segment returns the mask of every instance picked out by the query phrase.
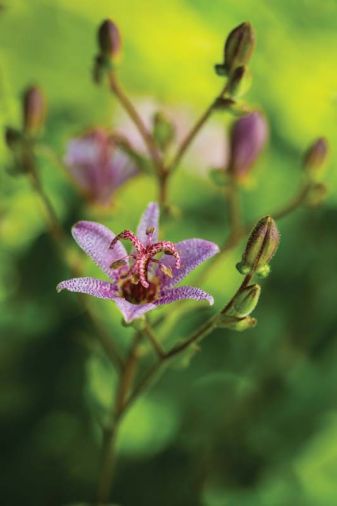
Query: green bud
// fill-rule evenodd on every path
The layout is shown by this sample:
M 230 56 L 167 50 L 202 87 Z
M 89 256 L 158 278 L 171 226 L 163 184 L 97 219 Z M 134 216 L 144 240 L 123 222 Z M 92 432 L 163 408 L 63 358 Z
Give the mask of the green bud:
M 270 216 L 268 216 L 261 219 L 254 228 L 249 237 L 241 262 L 237 265 L 237 269 L 243 274 L 256 273 L 263 277 L 267 276 L 270 270 L 269 263 L 278 248 L 280 240 L 280 235 L 275 222 Z
M 252 313 L 257 305 L 260 295 L 261 291 L 261 287 L 257 284 L 253 284 L 244 288 L 235 298 L 233 303 L 232 310 L 237 317 L 245 317 Z
M 225 316 L 218 322 L 217 326 L 222 328 L 226 328 L 237 331 L 244 331 L 251 328 L 255 327 L 257 323 L 256 319 L 249 316 L 247 316 L 243 318 L 238 318 L 229 316 Z
M 309 147 L 306 152 L 304 156 L 303 165 L 306 171 L 313 177 L 321 175 L 322 170 L 328 155 L 328 145 L 326 139 L 322 138 L 317 138 Z
M 157 111 L 153 117 L 153 136 L 158 146 L 162 151 L 166 151 L 174 139 L 175 135 L 175 130 L 174 126 L 163 113 Z
M 233 29 L 228 36 L 224 48 L 224 67 L 229 74 L 233 72 L 238 67 L 246 65 L 249 61 L 252 55 L 255 45 L 255 36 L 251 24 L 247 22 L 245 22 Z
M 23 129 L 26 134 L 32 135 L 36 135 L 40 131 L 43 126 L 45 118 L 46 110 L 46 105 L 44 97 L 42 93 L 41 89 L 36 86 L 31 86 L 24 91 L 23 98 Z
M 121 39 L 119 31 L 115 23 L 112 20 L 108 19 L 103 21 L 99 28 L 97 33 L 98 43 L 101 55 L 110 59 L 115 59 L 119 54 L 121 50 Z
M 249 70 L 246 66 L 240 66 L 235 69 L 232 74 L 228 83 L 228 93 L 232 96 L 239 97 L 245 94 L 249 89 L 251 85 L 252 79 L 251 74 Z

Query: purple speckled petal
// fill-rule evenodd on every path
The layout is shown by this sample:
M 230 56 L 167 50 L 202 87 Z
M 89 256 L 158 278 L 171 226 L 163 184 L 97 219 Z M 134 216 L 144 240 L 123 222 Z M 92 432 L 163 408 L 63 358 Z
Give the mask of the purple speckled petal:
M 122 313 L 126 322 L 129 322 L 140 317 L 147 312 L 157 307 L 154 303 L 140 304 L 136 305 L 129 302 L 118 295 L 117 288 L 111 283 L 90 277 L 85 277 L 81 278 L 75 278 L 64 281 L 58 284 L 56 288 L 58 292 L 65 290 L 91 295 L 98 298 L 110 300 L 116 303 L 119 309 Z
M 165 276 L 161 273 L 157 274 L 162 277 L 162 283 L 166 289 L 174 286 L 179 282 L 191 271 L 195 269 L 198 265 L 219 252 L 219 248 L 215 243 L 201 239 L 188 239 L 183 241 L 182 241 L 175 244 L 181 258 L 181 266 L 178 270 L 175 266 L 175 261 L 174 257 L 165 255 L 159 262 L 171 268 L 173 276 L 172 278 Z
M 117 295 L 117 288 L 112 283 L 104 281 L 99 280 L 95 278 L 89 277 L 84 277 L 80 278 L 73 278 L 62 282 L 58 284 L 56 288 L 57 292 L 59 292 L 65 289 L 72 292 L 77 292 L 87 294 L 96 297 L 104 299 L 114 300 L 119 297 Z
M 72 233 L 74 238 L 79 245 L 106 274 L 113 279 L 115 278 L 116 270 L 110 268 L 112 263 L 128 255 L 122 243 L 118 242 L 113 249 L 109 248 L 115 234 L 106 227 L 96 222 L 85 221 L 81 221 L 72 226 Z
M 126 322 L 128 323 L 138 318 L 142 317 L 145 313 L 154 309 L 158 306 L 155 303 L 133 304 L 123 298 L 119 297 L 114 300 L 119 309 L 122 313 Z
M 152 236 L 152 242 L 158 242 L 159 216 L 159 207 L 157 203 L 151 201 L 148 205 L 140 220 L 137 230 L 137 236 L 143 244 L 147 243 L 148 237 L 145 231 L 149 228 L 154 227 L 154 232 Z
M 206 292 L 198 288 L 187 286 L 182 286 L 175 288 L 169 289 L 163 292 L 159 300 L 155 302 L 158 305 L 166 304 L 171 303 L 178 300 L 187 299 L 191 299 L 199 301 L 203 300 L 207 300 L 211 306 L 215 302 L 212 296 Z

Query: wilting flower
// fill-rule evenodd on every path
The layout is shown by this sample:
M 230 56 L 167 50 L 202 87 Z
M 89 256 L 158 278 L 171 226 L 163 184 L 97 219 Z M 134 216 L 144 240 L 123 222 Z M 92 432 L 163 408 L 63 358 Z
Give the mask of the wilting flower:
M 240 180 L 245 178 L 253 164 L 255 163 L 267 140 L 268 132 L 266 121 L 262 115 L 258 112 L 253 112 L 238 119 L 234 124 L 231 130 L 230 137 L 230 157 L 228 169 L 229 173 L 236 179 Z
M 72 229 L 73 236 L 79 245 L 109 277 L 111 281 L 104 281 L 90 277 L 76 278 L 61 282 L 57 287 L 57 291 L 66 290 L 88 294 L 96 297 L 114 301 L 122 313 L 126 322 L 130 322 L 161 305 L 184 299 L 206 300 L 213 305 L 213 297 L 199 288 L 187 286 L 175 287 L 187 274 L 208 258 L 216 254 L 220 250 L 216 244 L 202 239 L 189 239 L 176 243 L 168 241 L 158 241 L 159 206 L 155 203 L 150 203 L 141 218 L 136 235 L 127 229 L 116 235 L 103 225 L 94 222 L 84 221 L 78 222 Z M 129 255 L 121 243 L 121 238 L 131 242 L 132 248 Z
M 65 161 L 67 167 L 71 175 L 80 188 L 91 200 L 104 205 L 108 204 L 116 189 L 129 179 L 137 174 L 137 169 L 134 163 L 120 147 L 114 138 L 108 131 L 101 128 L 96 128 L 72 140 L 68 145 Z

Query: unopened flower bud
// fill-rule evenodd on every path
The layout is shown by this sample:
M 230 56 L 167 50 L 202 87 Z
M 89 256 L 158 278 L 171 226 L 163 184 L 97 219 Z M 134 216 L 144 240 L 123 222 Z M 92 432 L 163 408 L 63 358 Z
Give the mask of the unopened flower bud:
M 237 266 L 238 270 L 243 274 L 256 273 L 262 277 L 264 277 L 268 275 L 270 271 L 269 263 L 278 248 L 280 240 L 280 235 L 275 222 L 270 216 L 268 216 L 261 219 L 254 228 L 249 237 L 241 262 Z
M 232 310 L 237 317 L 245 317 L 251 314 L 254 310 L 257 305 L 260 295 L 261 291 L 261 287 L 257 284 L 252 285 L 248 286 L 241 291 L 235 298 L 233 305 Z
M 230 134 L 230 158 L 228 168 L 229 172 L 233 178 L 239 181 L 245 179 L 248 174 L 250 169 L 254 164 L 265 145 L 268 137 L 268 130 L 266 120 L 260 113 L 255 111 L 239 118 L 233 125 Z
M 153 117 L 153 136 L 158 147 L 164 152 L 170 145 L 174 139 L 175 135 L 175 129 L 171 121 L 161 112 L 157 112 Z
M 251 74 L 249 70 L 246 66 L 241 66 L 236 68 L 231 76 L 227 87 L 229 95 L 239 97 L 243 95 L 248 91 L 252 81 Z
M 322 169 L 325 162 L 327 158 L 328 152 L 328 145 L 326 139 L 322 138 L 319 138 L 313 142 L 307 150 L 304 156 L 303 164 L 306 171 L 312 176 L 320 175 Z
M 226 328 L 237 331 L 244 331 L 248 329 L 252 328 L 256 326 L 257 321 L 255 318 L 248 316 L 242 318 L 238 318 L 229 316 L 224 316 L 222 320 L 221 318 L 217 324 L 217 326 L 222 328 Z
M 121 39 L 119 31 L 115 23 L 112 20 L 108 19 L 103 21 L 98 30 L 98 42 L 101 54 L 106 57 L 110 59 L 114 59 L 120 52 L 121 48 Z
M 253 52 L 255 44 L 255 36 L 251 24 L 247 22 L 241 24 L 231 31 L 226 40 L 224 51 L 224 66 L 227 72 L 230 73 L 238 67 L 241 66 L 246 65 L 249 61 Z
M 23 128 L 24 132 L 28 134 L 33 135 L 37 134 L 42 128 L 44 123 L 46 110 L 46 106 L 44 97 L 40 88 L 36 86 L 31 86 L 24 92 L 23 99 Z

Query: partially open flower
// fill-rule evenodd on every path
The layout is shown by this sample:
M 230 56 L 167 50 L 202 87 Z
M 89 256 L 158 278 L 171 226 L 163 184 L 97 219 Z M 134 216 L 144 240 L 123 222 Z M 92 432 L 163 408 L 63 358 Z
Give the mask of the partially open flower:
M 65 159 L 65 163 L 71 175 L 83 192 L 87 195 L 90 200 L 103 205 L 108 205 L 116 189 L 129 179 L 137 174 L 137 169 L 135 164 L 119 146 L 115 139 L 108 131 L 101 128 L 96 128 L 74 139 L 69 142 Z
M 265 118 L 258 112 L 254 112 L 243 116 L 234 123 L 230 133 L 230 158 L 228 168 L 229 172 L 233 178 L 239 181 L 245 179 L 264 147 L 268 136 L 268 130 Z
M 79 292 L 114 301 L 122 313 L 126 322 L 130 322 L 140 317 L 159 306 L 183 299 L 205 300 L 213 305 L 213 297 L 201 289 L 187 286 L 175 287 L 187 274 L 208 258 L 218 253 L 219 249 L 216 244 L 202 239 L 188 239 L 175 244 L 169 241 L 158 241 L 159 206 L 155 203 L 150 203 L 142 216 L 136 234 L 128 230 L 124 230 L 117 236 L 101 224 L 85 221 L 77 223 L 72 230 L 73 236 L 79 245 L 110 278 L 110 282 L 92 278 L 76 278 L 61 282 L 57 287 L 58 292 L 64 289 L 74 292 Z M 122 239 L 130 241 L 132 245 L 129 255 L 121 243 Z

